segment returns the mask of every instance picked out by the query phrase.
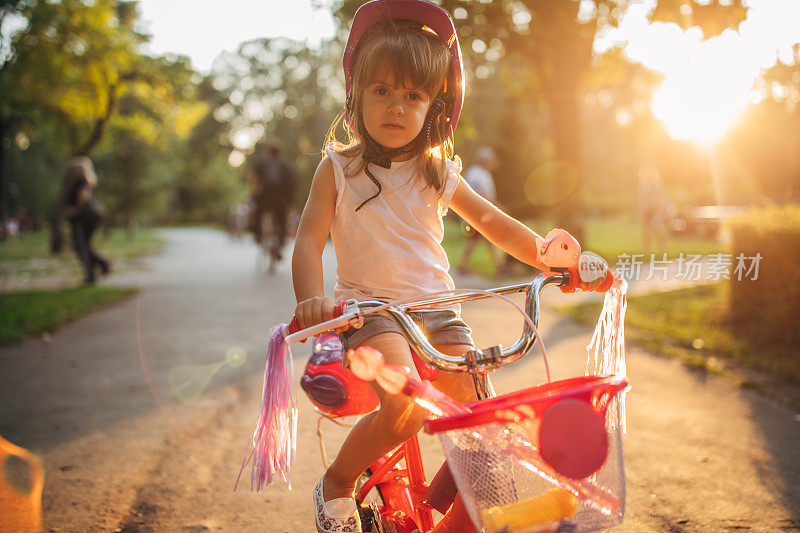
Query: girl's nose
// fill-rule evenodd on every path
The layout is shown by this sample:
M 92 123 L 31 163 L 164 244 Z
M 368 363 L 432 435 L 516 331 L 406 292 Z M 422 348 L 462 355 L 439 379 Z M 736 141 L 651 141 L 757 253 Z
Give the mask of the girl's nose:
M 404 114 L 404 110 L 400 100 L 396 100 L 391 102 L 390 102 L 387 110 L 389 114 L 394 115 L 400 116 Z

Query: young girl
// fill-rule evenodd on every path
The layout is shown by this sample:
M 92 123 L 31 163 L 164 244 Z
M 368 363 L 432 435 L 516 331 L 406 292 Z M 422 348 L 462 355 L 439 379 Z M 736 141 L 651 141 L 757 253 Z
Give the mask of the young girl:
M 343 59 L 347 90 L 346 126 L 352 137 L 347 145 L 330 142 L 315 174 L 296 237 L 292 268 L 297 305 L 295 315 L 301 329 L 332 318 L 334 303 L 346 299 L 387 301 L 455 288 L 442 244 L 443 232 L 442 215 L 451 208 L 499 248 L 528 264 L 543 269 L 534 241 L 539 236 L 474 192 L 461 176 L 461 159 L 448 157 L 463 98 L 463 75 L 460 52 L 452 21 L 444 10 L 424 0 L 375 0 L 363 5 L 356 14 Z M 357 479 L 371 463 L 419 431 L 428 412 L 402 396 L 388 395 L 375 384 L 381 409 L 363 417 L 350 432 L 337 456 L 314 490 L 317 531 L 361 531 L 353 494 Z M 389 363 L 405 365 L 416 375 L 409 347 L 396 324 L 386 316 L 366 316 L 363 327 L 340 334 L 345 351 L 365 344 L 381 351 Z M 473 348 L 470 330 L 454 309 L 422 312 L 413 315 L 435 347 L 444 353 L 458 356 Z M 460 402 L 475 399 L 471 376 L 440 371 L 435 386 Z M 337 280 L 332 300 L 324 294 L 321 255 L 330 232 L 337 254 Z

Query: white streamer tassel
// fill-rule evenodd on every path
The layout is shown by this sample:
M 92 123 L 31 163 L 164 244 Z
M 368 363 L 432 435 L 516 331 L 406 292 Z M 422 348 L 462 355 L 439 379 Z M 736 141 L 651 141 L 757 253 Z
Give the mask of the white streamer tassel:
M 587 347 L 586 375 L 610 375 L 620 377 L 626 377 L 624 321 L 627 304 L 627 283 L 624 279 L 616 278 L 610 289 L 606 292 L 602 310 L 592 337 Z M 621 391 L 609 406 L 612 413 L 616 413 L 615 402 L 619 404 L 619 420 L 613 415 L 608 419 L 612 429 L 620 422 L 624 434 L 626 430 L 625 401 L 625 391 Z

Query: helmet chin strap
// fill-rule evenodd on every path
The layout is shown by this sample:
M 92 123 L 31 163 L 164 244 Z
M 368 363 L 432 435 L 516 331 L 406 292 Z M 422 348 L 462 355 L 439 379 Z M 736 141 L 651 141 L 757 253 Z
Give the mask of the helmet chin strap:
M 444 111 L 446 105 L 443 93 L 441 91 L 432 102 L 422 129 L 416 138 L 406 145 L 398 148 L 388 149 L 373 139 L 363 126 L 361 131 L 365 148 L 362 156 L 365 161 L 364 170 L 366 174 L 377 187 L 378 191 L 356 207 L 355 212 L 359 211 L 366 203 L 380 195 L 382 188 L 381 184 L 368 168 L 369 163 L 373 163 L 383 168 L 389 169 L 393 159 L 404 154 L 410 153 L 422 147 L 429 146 L 431 139 L 431 129 L 436 117 Z

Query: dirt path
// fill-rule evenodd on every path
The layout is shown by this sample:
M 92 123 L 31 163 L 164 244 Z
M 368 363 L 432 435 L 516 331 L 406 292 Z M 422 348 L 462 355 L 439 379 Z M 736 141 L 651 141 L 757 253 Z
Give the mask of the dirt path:
M 44 504 L 47 531 L 259 531 L 298 532 L 314 531 L 310 492 L 322 472 L 314 416 L 305 397 L 300 395 L 299 451 L 291 492 L 282 484 L 251 494 L 246 476 L 238 492 L 231 490 L 255 422 L 264 367 L 263 347 L 268 327 L 285 319 L 293 305 L 286 259 L 273 277 L 255 271 L 255 249 L 247 243 L 229 243 L 221 233 L 205 230 L 170 230 L 164 253 L 148 261 L 149 271 L 111 279 L 113 283 L 142 285 L 141 297 L 87 317 L 55 333 L 49 343 L 36 340 L 0 350 L 0 435 L 43 455 L 46 468 Z M 628 363 L 633 389 L 628 398 L 628 433 L 624 440 L 628 489 L 626 522 L 615 531 L 800 531 L 800 426 L 793 412 L 721 378 L 690 372 L 678 363 L 629 346 Z M 590 330 L 547 310 L 541 319 L 555 379 L 582 373 Z M 478 342 L 505 342 L 510 334 L 506 316 L 489 305 L 466 311 L 478 328 Z M 543 381 L 541 358 L 532 355 L 510 369 L 499 372 L 494 381 L 500 393 Z M 423 445 L 431 468 L 442 458 L 436 439 L 423 435 Z M 345 431 L 328 423 L 324 428 L 329 451 L 333 454 Z M 244 365 L 234 368 L 223 364 L 230 349 L 246 354 Z M 309 348 L 294 350 L 298 376 Z M 201 384 L 208 378 L 205 388 L 181 388 L 183 401 L 175 394 L 177 384 Z M 557 293 L 548 299 L 552 304 L 564 299 Z

